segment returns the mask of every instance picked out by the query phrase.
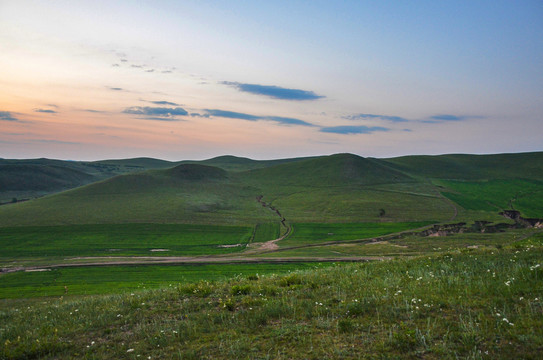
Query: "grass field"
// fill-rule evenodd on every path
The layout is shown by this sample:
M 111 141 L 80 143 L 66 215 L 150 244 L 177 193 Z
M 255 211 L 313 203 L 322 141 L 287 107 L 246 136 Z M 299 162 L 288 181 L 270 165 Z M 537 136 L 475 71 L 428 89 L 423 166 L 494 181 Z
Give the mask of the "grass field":
M 526 237 L 531 237 L 534 231 L 522 229 L 498 233 L 472 233 L 452 234 L 447 236 L 425 237 L 410 235 L 389 239 L 384 241 L 357 243 L 344 243 L 288 249 L 283 249 L 277 252 L 263 254 L 262 257 L 298 257 L 302 256 L 328 258 L 349 257 L 357 256 L 381 258 L 396 257 L 410 257 L 454 251 L 470 251 L 474 249 L 484 249 L 497 250 L 505 246 L 516 244 Z
M 497 213 L 513 207 L 525 217 L 543 218 L 543 152 L 525 154 L 414 156 L 383 160 L 344 154 L 311 158 L 262 161 L 226 156 L 199 162 L 171 163 L 147 158 L 85 163 L 39 160 L 20 165 L 9 160 L 0 180 L 15 187 L 3 195 L 9 198 L 21 183 L 16 176 L 23 176 L 31 191 L 51 192 L 90 181 L 85 174 L 102 181 L 35 200 L 0 206 L 0 334 L 0 359 L 172 359 L 406 358 L 445 359 L 541 358 L 543 340 L 543 231 L 532 228 L 517 228 L 495 233 L 450 233 L 424 237 L 412 232 L 391 236 L 384 236 L 433 224 L 469 223 L 464 230 L 478 220 L 513 223 Z M 165 256 L 196 257 L 207 264 L 150 264 Z M 285 231 L 273 207 L 293 229 L 287 238 L 274 243 Z M 376 261 L 346 264 L 339 261 L 368 260 Z M 47 171 L 37 171 L 35 166 L 49 166 Z M 261 264 L 238 263 L 257 259 Z M 381 237 L 379 241 L 352 241 Z
M 281 224 L 278 222 L 274 223 L 261 223 L 256 225 L 253 240 L 253 242 L 264 242 L 276 239 L 280 237 Z
M 480 181 L 476 182 L 470 181 L 438 181 L 451 191 L 442 192 L 447 197 L 462 207 L 467 210 L 479 210 L 493 212 L 495 213 L 512 207 L 520 211 L 527 217 L 543 217 L 543 207 L 540 206 L 543 201 L 543 183 L 536 181 L 520 180 L 516 179 L 514 180 L 500 180 Z
M 137 265 L 61 268 L 48 271 L 26 272 L 20 272 L 5 274 L 0 277 L 0 299 L 17 298 L 27 298 L 106 294 L 118 294 L 130 291 L 155 288 L 196 282 L 201 280 L 210 281 L 222 280 L 239 276 L 274 273 L 282 273 L 298 269 L 311 269 L 325 266 L 317 263 L 289 263 L 287 264 L 219 264 L 171 265 Z
M 250 239 L 253 231 L 252 227 L 205 225 L 168 224 L 97 224 L 91 225 L 44 226 L 30 227 L 10 227 L 0 228 L 0 246 L 2 250 L 0 260 L 5 261 L 11 259 L 30 257 L 41 257 L 122 256 L 156 256 L 165 255 L 172 256 L 221 254 L 241 251 Z M 224 245 L 237 245 L 243 245 L 236 247 L 220 247 Z
M 218 359 L 249 358 L 291 359 L 300 357 L 318 359 L 395 358 L 458 359 L 535 359 L 540 357 L 543 344 L 543 236 L 540 234 L 512 247 L 506 246 L 499 250 L 472 250 L 375 263 L 338 265 L 320 270 L 301 271 L 278 275 L 240 277 L 223 281 L 174 284 L 162 289 L 137 291 L 123 295 L 76 298 L 47 299 L 37 302 L 11 300 L 0 312 L 0 357 L 7 359 L 25 358 L 102 359 L 172 358 L 183 359 L 210 358 Z
M 339 241 L 363 239 L 370 238 L 422 227 L 431 223 L 427 222 L 391 223 L 384 222 L 379 223 L 296 223 L 292 224 L 292 232 L 287 238 L 277 243 L 282 247 L 298 246 L 333 241 Z

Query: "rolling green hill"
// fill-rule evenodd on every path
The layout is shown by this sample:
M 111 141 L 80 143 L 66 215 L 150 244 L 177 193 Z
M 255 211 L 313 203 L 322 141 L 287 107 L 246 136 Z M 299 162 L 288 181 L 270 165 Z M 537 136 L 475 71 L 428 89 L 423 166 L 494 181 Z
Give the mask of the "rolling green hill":
M 522 179 L 543 180 L 543 152 L 533 152 L 531 153 L 501 154 L 485 155 L 475 155 L 459 154 L 432 156 L 407 156 L 389 159 L 383 160 L 399 170 L 412 174 L 429 178 L 465 180 L 511 179 Z
M 514 357 L 537 358 L 543 344 L 541 332 L 541 262 L 543 231 L 536 227 L 524 227 L 499 215 L 502 210 L 518 210 L 524 217 L 543 218 L 543 152 L 526 154 L 414 156 L 389 159 L 365 158 L 350 154 L 266 161 L 227 156 L 201 161 L 168 162 L 144 158 L 83 163 L 41 159 L 24 162 L 0 160 L 0 190 L 34 188 L 55 189 L 91 183 L 33 200 L 0 206 L 0 324 L 0 358 L 155 358 L 295 358 L 308 355 L 314 358 L 358 358 L 378 355 L 393 358 L 453 358 Z M 304 272 L 291 272 L 297 268 L 310 269 Z
M 277 209 L 288 222 L 443 221 L 459 216 L 463 219 L 499 219 L 498 211 L 515 207 L 528 216 L 543 217 L 539 199 L 543 201 L 543 153 L 522 154 L 415 156 L 387 159 L 365 158 L 350 154 L 340 154 L 310 158 L 263 161 L 228 156 L 197 162 L 171 163 L 147 158 L 98 162 L 94 165 L 121 167 L 115 171 L 132 171 L 130 166 L 163 167 L 170 164 L 168 168 L 141 171 L 113 177 L 55 195 L 32 201 L 0 207 L 0 226 L 29 225 L 153 222 L 162 223 L 187 223 L 233 225 L 249 225 L 279 221 L 280 217 L 272 210 Z M 60 176 L 66 181 L 82 178 L 87 181 L 86 173 L 71 169 L 56 169 L 72 176 Z M 273 209 L 265 208 L 255 199 L 260 196 Z M 73 164 L 82 167 L 88 164 Z
M 201 161 L 184 161 L 180 163 L 195 163 L 218 167 L 225 170 L 237 172 L 263 168 L 271 166 L 300 161 L 308 158 L 293 158 L 289 159 L 267 160 L 255 160 L 247 158 L 227 155 Z
M 4 191 L 24 191 L 28 190 L 43 191 L 51 191 L 73 187 L 82 185 L 91 181 L 95 178 L 89 174 L 76 169 L 54 165 L 20 164 L 6 164 L 0 166 L 0 188 Z
M 151 169 L 173 167 L 175 163 L 155 159 L 143 158 L 120 160 L 111 160 L 91 162 L 54 160 L 41 158 L 42 159 L 30 159 L 16 160 L 0 159 L 0 203 L 8 203 L 16 199 L 17 201 L 26 200 L 70 189 L 119 175 Z
M 411 177 L 389 167 L 377 160 L 368 158 L 364 158 L 350 154 L 335 154 L 337 155 L 326 156 L 304 160 L 296 162 L 272 166 L 248 172 L 248 177 L 254 181 L 260 183 L 272 183 L 289 186 L 315 186 L 319 187 L 338 186 L 375 185 L 375 184 L 408 182 L 412 181 Z

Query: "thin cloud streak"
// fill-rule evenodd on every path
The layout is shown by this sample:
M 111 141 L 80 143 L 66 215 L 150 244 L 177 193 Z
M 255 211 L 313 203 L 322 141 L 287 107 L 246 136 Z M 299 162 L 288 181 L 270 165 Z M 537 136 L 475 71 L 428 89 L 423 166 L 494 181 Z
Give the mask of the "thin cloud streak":
M 396 123 L 404 122 L 408 122 L 409 120 L 405 118 L 397 116 L 378 115 L 374 114 L 366 114 L 360 113 L 362 114 L 358 114 L 345 116 L 342 118 L 349 120 L 384 120 Z
M 159 107 L 143 107 L 135 106 L 133 107 L 129 107 L 122 111 L 123 113 L 137 115 L 145 115 L 150 116 L 150 120 L 155 117 L 160 117 L 167 118 L 177 116 L 185 116 L 189 113 L 184 109 L 180 107 L 173 108 Z
M 48 109 L 44 109 L 36 108 L 38 109 L 34 109 L 34 112 L 44 113 L 55 114 L 57 113 L 57 111 Z
M 261 95 L 277 99 L 286 100 L 304 101 L 309 100 L 316 100 L 326 97 L 324 96 L 318 95 L 312 91 L 285 88 L 277 86 L 273 86 L 254 84 L 249 84 L 245 83 L 222 81 L 220 84 L 231 86 L 242 92 L 246 92 L 258 95 Z
M 468 120 L 473 119 L 480 119 L 484 117 L 480 116 L 470 116 L 460 115 L 444 114 L 441 114 L 432 116 L 427 120 L 422 120 L 423 123 L 429 123 L 433 124 L 447 122 L 456 122 Z
M 385 132 L 391 130 L 383 127 L 370 127 L 361 125 L 363 126 L 342 126 L 324 127 L 320 129 L 320 132 L 338 134 L 346 135 L 355 134 L 370 134 L 376 132 Z
M 146 120 L 161 121 L 170 122 L 181 121 L 185 121 L 180 119 L 173 117 L 141 117 L 141 119 Z
M 260 116 L 243 113 L 222 110 L 214 109 L 205 109 L 206 114 L 210 116 L 215 116 L 219 117 L 237 119 L 251 121 L 259 121 L 257 120 L 271 121 L 286 125 L 314 126 L 315 125 L 299 119 L 293 118 L 273 116 Z
M 157 105 L 167 105 L 174 106 L 178 106 L 181 104 L 173 103 L 175 102 L 163 101 L 146 101 L 148 102 Z

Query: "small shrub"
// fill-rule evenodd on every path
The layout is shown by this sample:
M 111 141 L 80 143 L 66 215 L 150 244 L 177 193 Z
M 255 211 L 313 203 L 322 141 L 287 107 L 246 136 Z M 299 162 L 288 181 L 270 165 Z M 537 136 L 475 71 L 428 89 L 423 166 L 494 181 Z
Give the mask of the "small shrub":
M 212 291 L 212 287 L 209 282 L 205 281 L 201 281 L 197 283 L 186 284 L 182 284 L 178 286 L 178 292 L 182 294 L 191 295 L 195 295 L 199 297 L 207 297 Z
M 219 299 L 219 305 L 220 307 L 229 311 L 234 311 L 236 308 L 236 303 L 233 298 L 228 297 L 225 299 Z
M 373 304 L 371 304 L 363 302 L 354 302 L 347 305 L 347 315 L 355 317 L 362 316 L 372 312 L 375 307 Z
M 353 331 L 354 327 L 353 322 L 349 319 L 340 319 L 338 322 L 338 331 L 341 333 L 349 333 Z
M 407 326 L 406 324 L 402 322 L 399 328 L 395 332 L 391 334 L 389 341 L 389 345 L 397 350 L 406 351 L 414 350 L 417 345 L 417 337 L 416 330 Z
M 251 286 L 249 285 L 233 285 L 230 291 L 231 295 L 246 295 L 250 293 L 251 291 Z
M 288 275 L 281 278 L 280 277 L 279 284 L 281 286 L 286 287 L 294 285 L 302 284 L 303 280 L 301 276 L 296 273 L 292 273 Z

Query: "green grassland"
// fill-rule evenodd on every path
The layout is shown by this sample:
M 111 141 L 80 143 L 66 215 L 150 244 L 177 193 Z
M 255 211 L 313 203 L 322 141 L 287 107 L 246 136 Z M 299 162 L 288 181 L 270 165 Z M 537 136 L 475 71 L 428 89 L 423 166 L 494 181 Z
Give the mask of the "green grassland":
M 2 250 L 0 257 L 2 261 L 17 258 L 42 257 L 73 257 L 96 256 L 179 256 L 221 254 L 241 251 L 250 240 L 253 232 L 251 227 L 203 225 L 172 224 L 103 224 L 99 225 L 83 225 L 10 227 L 0 228 L 0 246 Z M 220 247 L 226 245 L 237 245 L 243 245 L 238 247 Z M 157 249 L 167 251 L 152 251 Z
M 0 299 L 10 299 L 90 295 L 102 294 L 120 294 L 137 290 L 167 287 L 172 285 L 187 284 L 203 281 L 212 281 L 223 280 L 239 276 L 252 276 L 270 273 L 282 273 L 299 269 L 310 269 L 323 266 L 323 264 L 313 263 L 284 263 L 266 264 L 251 263 L 247 264 L 202 264 L 180 265 L 135 265 L 59 268 L 46 271 L 18 272 L 3 275 L 0 284 Z
M 543 152 L 534 152 L 530 153 L 502 154 L 481 155 L 454 154 L 434 156 L 406 156 L 382 160 L 392 167 L 400 171 L 406 172 L 420 177 L 438 179 L 472 180 L 513 179 L 524 179 L 539 180 L 543 179 Z
M 278 221 L 274 223 L 261 223 L 256 225 L 252 242 L 265 242 L 271 240 L 278 239 L 281 235 L 281 226 Z
M 28 159 L 22 160 L 0 159 L 0 204 L 9 203 L 14 200 L 19 201 L 31 199 L 73 188 L 119 175 L 151 169 L 173 167 L 175 163 L 156 159 L 144 158 L 90 162 L 76 161 L 66 161 L 46 159 Z
M 324 242 L 341 241 L 373 238 L 389 234 L 422 227 L 429 224 L 428 222 L 405 223 L 390 223 L 383 222 L 379 223 L 296 223 L 292 224 L 292 230 L 287 238 L 279 242 L 279 246 L 286 247 L 301 246 L 311 244 L 318 244 Z
M 530 216 L 539 216 L 541 208 L 538 201 L 542 195 L 541 171 L 540 153 L 493 156 L 468 156 L 414 157 L 379 160 L 343 154 L 313 158 L 258 162 L 231 157 L 212 159 L 207 163 L 221 164 L 222 168 L 199 164 L 183 164 L 170 168 L 123 175 L 37 200 L 0 207 L 0 226 L 115 223 L 188 223 L 230 225 L 251 225 L 277 221 L 273 213 L 261 208 L 255 197 L 260 196 L 277 208 L 289 222 L 346 222 L 389 221 L 398 222 L 431 221 L 437 222 L 452 219 L 458 211 L 467 217 L 471 216 L 470 211 L 478 211 L 480 216 L 496 219 L 498 211 L 512 204 Z M 494 164 L 502 160 L 511 163 L 512 169 L 496 168 Z M 243 170 L 240 164 L 250 163 L 249 170 Z M 450 178 L 446 177 L 447 166 L 451 167 Z M 380 211 L 385 210 L 384 219 Z
M 512 248 L 444 253 L 410 259 L 400 259 L 376 263 L 358 263 L 294 272 L 285 275 L 243 276 L 216 282 L 176 283 L 160 289 L 135 291 L 121 295 L 46 299 L 36 302 L 9 302 L 0 311 L 0 357 L 7 359 L 37 358 L 46 359 L 122 359 L 152 358 L 195 359 L 269 358 L 280 359 L 304 358 L 323 359 L 392 358 L 459 359 L 535 359 L 540 357 L 543 344 L 543 255 L 542 244 L 543 238 L 540 234 Z
M 522 154 L 413 156 L 390 159 L 374 159 L 345 154 L 318 157 L 262 161 L 226 156 L 203 161 L 174 163 L 145 158 L 84 163 L 41 159 L 24 161 L 0 160 L 0 184 L 16 185 L 23 173 L 29 193 L 50 194 L 39 199 L 0 206 L 0 265 L 7 270 L 45 270 L 0 273 L 0 358 L 12 359 L 33 358 L 131 358 L 425 358 L 538 358 L 543 347 L 543 298 L 542 277 L 543 233 L 537 229 L 514 227 L 514 222 L 498 215 L 504 209 L 516 209 L 525 217 L 543 218 L 543 152 Z M 220 260 L 229 264 L 142 264 L 168 255 Z M 463 222 L 458 231 L 473 231 L 422 236 L 416 229 L 432 224 L 444 225 Z M 474 232 L 473 224 L 483 219 L 491 224 L 506 223 L 498 232 Z M 306 261 L 351 261 L 359 257 L 376 260 L 367 263 L 320 265 Z M 262 264 L 237 263 L 258 259 Z M 273 242 L 290 229 L 287 238 Z M 123 267 L 110 261 L 125 261 Z
M 450 190 L 442 193 L 466 210 L 471 210 L 497 212 L 513 208 L 519 210 L 528 217 L 543 217 L 543 183 L 539 181 L 515 179 L 514 180 L 465 181 L 441 181 L 438 183 Z

